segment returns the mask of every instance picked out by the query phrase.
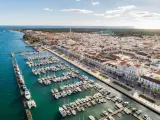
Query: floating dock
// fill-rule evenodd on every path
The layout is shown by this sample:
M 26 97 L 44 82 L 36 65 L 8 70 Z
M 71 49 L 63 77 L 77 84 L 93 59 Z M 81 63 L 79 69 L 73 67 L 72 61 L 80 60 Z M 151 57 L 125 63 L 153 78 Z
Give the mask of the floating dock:
M 102 120 L 106 119 L 110 116 L 113 116 L 121 112 L 124 108 L 125 107 L 121 108 L 108 115 L 103 117 L 97 120 Z
M 27 107 L 26 101 L 24 97 L 23 98 L 24 93 L 19 82 L 18 76 L 19 77 L 16 73 L 16 68 L 15 70 L 16 62 L 15 64 L 14 60 L 12 60 L 12 63 L 16 77 L 17 82 L 20 92 L 23 102 L 26 114 L 27 118 L 27 120 L 32 120 L 32 115 L 30 111 Z

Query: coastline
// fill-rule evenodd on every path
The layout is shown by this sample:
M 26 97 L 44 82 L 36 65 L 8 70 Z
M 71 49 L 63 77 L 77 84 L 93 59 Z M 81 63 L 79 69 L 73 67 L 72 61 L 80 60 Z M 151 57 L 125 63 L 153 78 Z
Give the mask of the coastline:
M 92 71 L 87 69 L 82 66 L 79 65 L 73 61 L 72 61 L 68 59 L 62 55 L 60 55 L 54 51 L 44 47 L 42 48 L 52 53 L 68 62 L 84 71 L 93 76 L 102 82 L 114 89 L 130 98 L 134 100 L 138 103 L 139 103 L 144 106 L 156 113 L 160 115 L 160 111 L 159 111 L 156 109 L 155 109 L 152 107 L 146 104 L 135 97 L 134 98 L 135 94 L 134 96 L 135 92 L 133 95 L 133 96 L 128 93 L 128 91 L 126 91 L 122 90 L 115 86 L 110 83 L 111 82 L 106 79 L 104 79 L 97 74 L 93 73 Z
M 124 90 L 120 88 L 119 88 L 111 83 L 110 84 L 110 80 L 109 79 L 105 79 L 99 76 L 101 75 L 97 74 L 94 73 L 90 70 L 80 65 L 79 65 L 74 61 L 72 61 L 62 55 L 61 55 L 54 51 L 49 49 L 42 46 L 43 49 L 48 51 L 53 54 L 59 57 L 75 66 L 87 73 L 91 75 L 107 85 L 112 88 L 123 94 L 132 99 L 138 103 L 144 106 L 154 112 L 158 114 L 159 116 L 160 114 L 160 110 L 159 110 L 156 109 L 151 106 L 146 104 L 146 101 L 144 102 L 143 103 L 141 98 L 137 99 L 139 98 L 135 95 L 137 94 L 135 93 L 132 95 L 128 93 L 129 92 Z M 34 50 L 38 51 L 36 48 L 31 45 L 26 41 L 25 41 L 22 39 L 27 45 L 31 46 Z M 159 108 L 160 109 L 160 106 L 158 106 Z M 154 106 L 156 105 L 155 103 Z
M 31 45 L 29 45 L 31 44 L 26 41 L 22 39 L 21 38 L 22 41 L 30 47 L 31 47 L 37 52 L 39 51 Z

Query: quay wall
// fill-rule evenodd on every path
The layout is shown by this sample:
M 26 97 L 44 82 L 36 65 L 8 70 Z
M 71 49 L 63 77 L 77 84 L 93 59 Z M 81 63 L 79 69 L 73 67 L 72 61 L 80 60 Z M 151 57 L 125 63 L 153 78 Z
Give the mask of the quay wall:
M 50 52 L 66 61 L 77 67 L 85 72 L 86 72 L 91 75 L 95 77 L 96 78 L 109 86 L 114 89 L 130 98 L 134 100 L 138 103 L 144 106 L 154 112 L 160 115 L 160 111 L 157 110 L 144 103 L 139 100 L 135 98 L 130 94 L 128 94 L 127 90 L 126 92 L 123 90 L 122 90 L 115 86 L 110 83 L 107 82 L 97 76 L 93 73 L 92 73 L 88 70 L 83 67 L 80 66 L 75 63 L 74 63 L 70 60 L 67 59 L 61 55 L 60 55 L 54 51 L 51 50 L 44 47 L 42 48 L 45 49 Z M 27 42 L 22 39 L 26 44 L 30 46 L 37 51 L 37 49 L 32 46 Z
M 90 71 L 79 65 L 78 65 L 72 61 L 68 59 L 61 55 L 60 55 L 54 51 L 51 50 L 44 47 L 43 48 L 45 49 L 59 57 L 70 63 L 75 66 L 86 72 L 91 75 L 95 77 L 96 78 L 109 86 L 114 89 L 121 93 L 134 100 L 138 103 L 142 105 L 156 113 L 160 115 L 160 112 L 146 104 L 135 98 L 131 95 L 127 93 L 127 90 L 126 92 L 123 90 L 122 90 L 115 86 L 110 83 L 109 83 L 105 81 L 99 77 L 95 75 L 95 74 Z

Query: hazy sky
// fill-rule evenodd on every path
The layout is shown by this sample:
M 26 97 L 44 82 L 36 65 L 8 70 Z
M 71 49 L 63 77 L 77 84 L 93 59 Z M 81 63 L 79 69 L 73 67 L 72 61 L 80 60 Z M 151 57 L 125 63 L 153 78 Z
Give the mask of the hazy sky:
M 82 26 L 80 25 L 87 26 L 133 26 L 143 28 L 160 28 L 160 0 L 0 0 L 0 24 L 3 25 L 73 25 Z

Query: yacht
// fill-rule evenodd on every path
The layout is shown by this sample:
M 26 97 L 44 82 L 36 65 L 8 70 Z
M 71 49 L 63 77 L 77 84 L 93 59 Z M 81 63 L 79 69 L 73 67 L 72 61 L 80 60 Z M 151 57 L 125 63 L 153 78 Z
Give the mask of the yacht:
M 56 93 L 55 96 L 56 99 L 58 99 L 62 96 L 58 93 Z
M 117 102 L 116 101 L 116 105 L 118 108 L 122 108 L 123 106 L 123 105 Z
M 138 116 L 139 115 L 143 112 L 140 110 L 139 110 L 135 112 Z
M 116 120 L 111 116 L 107 117 L 110 119 L 108 120 Z
M 151 119 L 148 115 L 144 115 L 143 118 L 143 120 L 151 120 Z
M 24 84 L 22 87 L 23 90 L 26 90 L 27 88 Z
M 28 108 L 31 109 L 32 107 L 36 107 L 36 104 L 34 100 L 29 100 L 31 101 L 27 101 Z
M 109 108 L 108 111 L 109 113 L 113 113 L 113 110 Z
M 93 99 L 91 102 L 93 105 L 96 105 L 96 103 Z
M 59 111 L 64 118 L 67 114 L 65 110 L 61 107 L 59 107 Z
M 62 91 L 61 94 L 62 97 L 64 97 L 68 94 L 64 91 Z
M 38 81 L 41 85 L 43 82 L 41 79 L 38 79 Z
M 71 112 L 68 110 L 66 111 L 68 115 L 71 115 Z
M 81 110 L 84 111 L 85 111 L 84 107 L 81 107 Z
M 96 120 L 95 117 L 90 115 L 90 116 L 87 117 L 91 120 Z
M 123 105 L 126 106 L 130 103 L 128 102 L 124 102 Z
M 106 111 L 101 112 L 106 116 L 108 116 L 109 113 Z
M 53 89 L 51 89 L 51 93 L 54 94 L 55 93 Z
M 77 109 L 80 113 L 81 109 L 81 108 L 77 106 Z
M 107 96 L 106 97 L 107 100 L 111 100 L 111 98 Z
M 28 89 L 26 89 L 25 92 L 25 98 L 29 100 L 31 97 L 30 93 Z
M 71 111 L 73 115 L 76 115 L 76 112 L 77 111 L 73 110 Z

